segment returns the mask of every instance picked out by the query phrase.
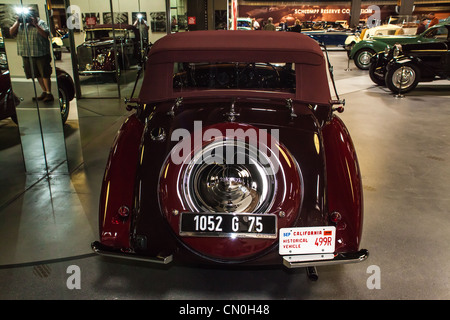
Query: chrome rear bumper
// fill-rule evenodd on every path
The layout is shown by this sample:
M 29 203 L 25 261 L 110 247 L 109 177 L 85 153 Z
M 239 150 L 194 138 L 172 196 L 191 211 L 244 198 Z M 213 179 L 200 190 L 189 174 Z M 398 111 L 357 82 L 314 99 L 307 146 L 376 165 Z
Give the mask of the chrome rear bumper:
M 133 260 L 149 262 L 163 264 L 167 264 L 171 263 L 173 259 L 173 255 L 165 256 L 158 256 L 154 257 L 142 256 L 132 253 L 125 252 L 117 250 L 114 250 L 109 247 L 104 245 L 97 241 L 91 243 L 91 247 L 94 252 L 100 255 L 105 256 Z
M 293 268 L 306 267 L 341 264 L 362 262 L 368 258 L 369 254 L 368 250 L 364 249 L 353 253 L 340 253 L 329 259 L 314 259 L 314 255 L 310 255 L 311 259 L 308 261 L 308 255 L 304 255 L 300 259 L 296 259 L 297 256 L 283 256 L 283 265 L 289 268 Z M 155 257 L 143 256 L 132 253 L 124 252 L 119 250 L 115 250 L 96 241 L 91 244 L 92 250 L 96 253 L 103 256 L 126 259 L 162 264 L 170 264 L 173 260 L 173 255 L 165 256 L 157 256 Z
M 367 259 L 369 255 L 368 250 L 362 248 L 359 252 L 345 253 L 340 253 L 333 255 L 334 257 L 330 259 L 318 259 L 312 256 L 310 261 L 306 255 L 301 257 L 302 259 L 295 259 L 296 256 L 283 256 L 283 263 L 286 267 L 291 268 L 318 266 L 326 265 L 330 265 L 350 263 L 356 263 L 361 262 Z

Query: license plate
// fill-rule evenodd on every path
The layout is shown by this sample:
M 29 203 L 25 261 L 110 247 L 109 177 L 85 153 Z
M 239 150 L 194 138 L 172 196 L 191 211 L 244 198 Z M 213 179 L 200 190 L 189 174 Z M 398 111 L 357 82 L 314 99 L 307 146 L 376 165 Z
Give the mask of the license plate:
M 333 253 L 335 249 L 336 228 L 333 226 L 324 226 L 322 227 L 304 227 L 282 228 L 280 229 L 279 246 L 279 255 L 311 254 L 326 253 Z
M 236 237 L 265 238 L 277 238 L 277 224 L 276 215 L 270 214 L 243 214 L 221 213 L 181 213 L 180 228 L 180 236 L 221 237 Z

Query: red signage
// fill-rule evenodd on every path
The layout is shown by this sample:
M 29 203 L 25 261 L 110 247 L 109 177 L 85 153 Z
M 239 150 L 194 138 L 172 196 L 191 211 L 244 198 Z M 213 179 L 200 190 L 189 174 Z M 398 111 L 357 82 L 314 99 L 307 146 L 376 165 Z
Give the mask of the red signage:
M 86 17 L 86 24 L 87 26 L 91 26 L 96 25 L 97 20 L 96 17 Z
M 188 17 L 188 25 L 196 25 L 196 17 L 194 16 L 190 16 L 192 17 Z

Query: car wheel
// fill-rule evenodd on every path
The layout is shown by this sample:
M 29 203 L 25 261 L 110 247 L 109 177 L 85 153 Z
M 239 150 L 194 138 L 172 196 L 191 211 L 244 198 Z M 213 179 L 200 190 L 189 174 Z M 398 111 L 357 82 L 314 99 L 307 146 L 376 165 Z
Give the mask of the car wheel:
M 406 93 L 414 89 L 417 85 L 419 81 L 420 77 L 420 71 L 414 64 L 406 63 L 404 64 L 396 64 L 391 68 L 390 68 L 385 77 L 386 84 L 389 89 L 394 93 Z
M 65 88 L 61 86 L 61 87 L 58 88 L 59 100 L 61 111 L 61 116 L 63 123 L 64 124 L 65 124 L 68 118 L 70 107 L 70 102 L 68 99 L 68 95 Z
M 58 52 L 54 52 L 55 61 L 56 60 L 61 60 L 62 56 L 62 54 L 59 50 Z
M 369 75 L 371 80 L 376 84 L 380 86 L 384 86 L 385 85 L 385 81 L 384 76 L 382 76 L 376 73 L 376 65 L 372 64 L 370 64 L 369 71 Z
M 371 49 L 366 48 L 360 50 L 355 54 L 354 58 L 354 62 L 357 67 L 362 70 L 368 70 L 370 66 L 371 62 L 370 62 L 372 57 L 375 53 L 375 51 Z
M 15 115 L 14 113 L 11 117 L 11 119 L 17 126 L 18 124 L 18 120 L 16 112 Z
M 115 83 L 119 83 L 121 76 L 122 71 L 120 70 L 122 70 L 119 66 L 116 71 L 116 72 L 113 73 L 113 80 Z

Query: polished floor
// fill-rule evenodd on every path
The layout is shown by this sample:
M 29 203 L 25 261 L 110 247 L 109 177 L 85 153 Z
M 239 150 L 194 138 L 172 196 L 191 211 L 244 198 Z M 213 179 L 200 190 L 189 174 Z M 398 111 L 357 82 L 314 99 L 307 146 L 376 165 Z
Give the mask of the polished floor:
M 82 163 L 69 174 L 51 174 L 47 180 L 24 174 L 20 158 L 20 141 L 13 123 L 7 119 L 0 122 L 0 163 L 3 171 L 0 183 L 0 299 L 228 299 L 233 300 L 254 299 L 271 300 L 294 299 L 450 299 L 450 125 L 450 82 L 444 81 L 420 85 L 416 90 L 402 98 L 397 98 L 386 89 L 373 84 L 365 71 L 358 70 L 351 62 L 348 66 L 345 52 L 331 52 L 330 57 L 334 67 L 338 91 L 346 101 L 345 112 L 340 115 L 348 127 L 358 153 L 364 186 L 365 215 L 362 246 L 370 251 L 370 258 L 364 263 L 318 267 L 319 281 L 313 282 L 308 280 L 304 269 L 289 271 L 283 268 L 234 270 L 199 268 L 180 266 L 163 267 L 100 257 L 91 253 L 90 242 L 97 239 L 97 218 L 99 191 L 109 148 L 116 132 L 127 113 L 120 99 L 82 99 L 77 101 L 82 155 Z M 79 268 L 80 288 L 70 288 L 74 265 Z

